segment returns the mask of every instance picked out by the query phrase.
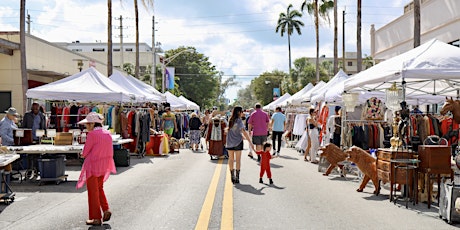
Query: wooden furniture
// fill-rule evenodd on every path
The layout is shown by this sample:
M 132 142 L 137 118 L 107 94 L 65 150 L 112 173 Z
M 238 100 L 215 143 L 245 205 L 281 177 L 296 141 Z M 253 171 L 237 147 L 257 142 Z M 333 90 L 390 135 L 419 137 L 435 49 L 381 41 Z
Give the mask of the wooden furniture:
M 451 168 L 451 147 L 444 145 L 421 145 L 418 147 L 418 151 L 420 163 L 420 172 L 428 175 L 425 177 L 425 184 L 424 188 L 428 193 L 428 197 L 427 204 L 429 209 L 431 205 L 431 193 L 432 187 L 431 182 L 433 179 L 437 179 L 438 185 L 440 184 L 440 174 L 449 174 L 452 180 L 453 178 L 453 172 Z M 431 176 L 436 175 L 436 177 Z M 438 198 L 439 200 L 439 193 Z
M 397 184 L 403 185 L 407 184 L 409 186 L 413 185 L 413 177 L 414 170 L 399 170 L 395 169 L 395 165 L 399 165 L 401 163 L 392 163 L 391 160 L 398 159 L 414 159 L 413 153 L 402 149 L 394 150 L 387 148 L 379 148 L 377 154 L 377 174 L 379 181 L 384 183 L 390 183 L 390 201 L 393 201 L 393 195 L 394 185 Z M 409 175 L 405 174 L 409 173 Z
M 34 144 L 33 143 L 32 129 L 16 129 L 18 130 L 13 130 L 14 140 L 14 145 L 17 146 L 22 146 Z

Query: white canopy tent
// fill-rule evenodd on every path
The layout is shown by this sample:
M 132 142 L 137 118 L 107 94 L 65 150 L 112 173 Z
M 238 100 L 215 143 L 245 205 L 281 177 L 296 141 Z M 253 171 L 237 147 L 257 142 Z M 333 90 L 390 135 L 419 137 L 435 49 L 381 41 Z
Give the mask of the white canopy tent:
M 285 93 L 284 95 L 277 99 L 278 100 L 273 101 L 262 108 L 265 110 L 275 110 L 276 108 L 276 107 L 280 106 L 280 104 L 289 99 L 292 96 L 288 93 Z
M 174 95 L 168 91 L 163 94 L 166 96 L 166 101 L 170 104 L 171 110 L 187 110 L 187 104 L 178 97 Z
M 114 70 L 113 74 L 109 78 L 127 91 L 125 92 L 129 92 L 133 94 L 139 95 L 143 96 L 137 101 L 146 102 L 157 102 L 157 103 L 166 101 L 166 98 L 162 95 L 155 94 L 150 90 L 146 90 L 148 89 L 148 85 L 132 76 L 128 75 L 128 76 L 124 75 L 121 71 Z
M 339 83 L 344 81 L 350 77 L 341 69 L 340 69 L 334 77 L 319 89 L 311 94 L 311 103 L 323 101 L 325 100 L 325 94 L 335 85 Z
M 344 82 L 344 89 L 349 92 L 358 90 L 377 91 L 383 91 L 391 87 L 392 83 L 396 83 L 398 87 L 405 89 L 405 98 L 418 97 L 422 95 L 435 95 L 459 97 L 460 87 L 460 48 L 444 43 L 435 39 L 433 39 L 416 48 L 382 62 L 370 68 L 355 75 Z M 434 97 L 438 99 L 443 97 Z
M 316 92 L 322 88 L 326 83 L 323 81 L 321 81 L 315 85 L 314 88 L 313 88 L 304 94 L 299 97 L 298 99 L 294 100 L 293 99 L 293 104 L 301 104 L 307 102 L 311 102 L 311 98 L 312 94 Z
M 287 105 L 292 105 L 294 100 L 296 100 L 302 95 L 306 93 L 314 87 L 313 84 L 309 83 L 306 86 L 294 94 L 288 99 L 279 104 L 279 106 L 284 107 L 289 106 Z M 299 104 L 300 106 L 300 101 Z
M 31 89 L 26 92 L 27 97 L 30 98 L 46 100 L 72 100 L 86 102 L 132 102 L 143 96 L 126 93 L 125 89 L 124 89 L 92 67 L 89 68 L 78 73 L 60 80 L 41 86 Z
M 200 108 L 196 103 L 188 99 L 181 95 L 182 96 L 177 97 L 185 103 L 187 104 L 187 109 L 190 110 L 199 110 Z

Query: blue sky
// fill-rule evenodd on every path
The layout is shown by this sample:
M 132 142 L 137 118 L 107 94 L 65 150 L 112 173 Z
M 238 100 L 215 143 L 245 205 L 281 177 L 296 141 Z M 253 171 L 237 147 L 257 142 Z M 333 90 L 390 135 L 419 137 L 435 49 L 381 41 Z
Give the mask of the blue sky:
M 253 78 L 266 71 L 279 70 L 288 71 L 288 59 L 287 38 L 275 33 L 276 23 L 280 12 L 285 12 L 288 4 L 293 4 L 294 8 L 299 10 L 303 1 L 299 0 L 158 0 L 154 2 L 154 9 L 146 10 L 140 2 L 140 41 L 151 45 L 152 33 L 152 14 L 157 19 L 155 40 L 161 43 L 164 50 L 185 46 L 194 46 L 198 52 L 205 54 L 215 66 L 227 76 L 235 76 L 240 86 L 230 88 L 226 94 L 231 100 L 236 97 L 237 90 L 247 85 Z M 28 0 L 26 6 L 31 17 L 31 34 L 52 42 L 69 42 L 77 40 L 84 42 L 106 41 L 107 1 L 79 0 Z M 362 7 L 362 24 L 363 54 L 369 54 L 370 47 L 369 34 L 370 25 L 374 23 L 377 29 L 403 14 L 403 6 L 412 0 L 388 0 L 383 2 L 376 0 L 365 0 Z M 299 37 L 296 33 L 291 39 L 292 59 L 315 56 L 315 35 L 312 17 L 306 13 L 302 18 L 305 24 Z M 339 0 L 339 25 L 342 23 L 341 11 L 346 10 L 346 51 L 356 51 L 356 0 Z M 2 0 L 0 4 L 0 30 L 4 31 L 19 30 L 19 0 Z M 124 16 L 124 32 L 127 36 L 124 41 L 133 42 L 135 38 L 134 12 L 132 2 L 112 0 L 113 17 Z M 320 55 L 333 56 L 333 26 L 323 22 L 320 31 Z M 118 39 L 118 29 L 113 28 L 114 42 Z M 339 37 L 343 36 L 340 25 L 339 27 Z M 339 38 L 339 48 L 343 42 Z M 114 20 L 114 26 L 119 22 Z

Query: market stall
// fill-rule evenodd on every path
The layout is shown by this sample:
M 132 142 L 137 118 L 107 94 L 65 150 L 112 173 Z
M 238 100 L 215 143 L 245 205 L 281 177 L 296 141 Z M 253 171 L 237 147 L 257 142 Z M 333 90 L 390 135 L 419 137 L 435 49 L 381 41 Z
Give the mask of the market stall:
M 187 110 L 188 108 L 186 103 L 173 94 L 169 92 L 165 92 L 164 94 L 166 98 L 166 101 L 170 104 L 171 110 Z
M 158 103 L 165 102 L 166 100 L 165 96 L 161 94 L 157 94 L 155 93 L 151 90 L 145 90 L 148 89 L 147 85 L 141 81 L 129 75 L 127 76 L 122 73 L 122 72 L 116 70 L 115 69 L 113 73 L 110 77 L 110 80 L 114 81 L 117 84 L 131 94 L 138 95 L 140 95 L 139 101 L 144 102 L 151 102 Z
M 103 102 L 107 103 L 112 102 L 132 102 L 136 100 L 136 98 L 143 97 L 140 95 L 128 94 L 125 89 L 122 88 L 118 85 L 92 67 L 89 68 L 78 73 L 60 80 L 41 86 L 27 90 L 26 94 L 28 98 L 34 99 L 64 101 L 95 102 Z
M 177 97 L 181 100 L 185 103 L 186 103 L 188 109 L 186 110 L 199 110 L 200 108 L 196 103 L 188 99 L 181 95 L 182 96 Z
M 292 96 L 288 93 L 286 93 L 277 99 L 268 104 L 263 107 L 263 110 L 269 110 L 274 111 L 279 105 L 281 108 L 281 104 L 290 98 Z
M 294 104 L 293 102 L 298 100 L 299 97 L 304 94 L 310 90 L 314 87 L 312 83 L 308 83 L 306 86 L 294 94 L 288 99 L 279 104 L 282 107 L 286 107 Z

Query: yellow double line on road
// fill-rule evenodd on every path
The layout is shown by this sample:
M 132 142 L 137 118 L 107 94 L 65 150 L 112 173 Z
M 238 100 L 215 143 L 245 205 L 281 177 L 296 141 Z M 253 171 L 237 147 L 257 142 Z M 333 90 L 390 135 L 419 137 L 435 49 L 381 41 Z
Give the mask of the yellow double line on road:
M 203 230 L 208 229 L 211 214 L 214 202 L 218 184 L 222 169 L 223 165 L 223 159 L 219 159 L 218 163 L 213 176 L 204 202 L 195 229 L 198 230 Z M 221 225 L 221 229 L 229 230 L 233 229 L 233 186 L 230 178 L 226 172 L 225 175 L 225 185 L 223 199 L 222 210 Z

